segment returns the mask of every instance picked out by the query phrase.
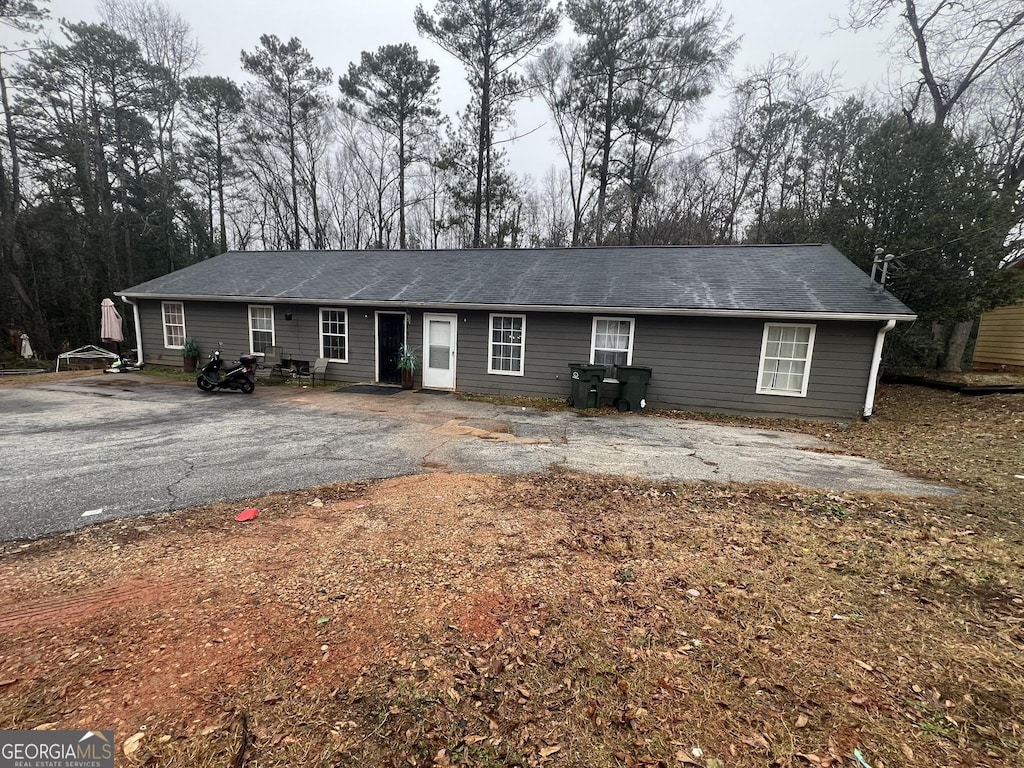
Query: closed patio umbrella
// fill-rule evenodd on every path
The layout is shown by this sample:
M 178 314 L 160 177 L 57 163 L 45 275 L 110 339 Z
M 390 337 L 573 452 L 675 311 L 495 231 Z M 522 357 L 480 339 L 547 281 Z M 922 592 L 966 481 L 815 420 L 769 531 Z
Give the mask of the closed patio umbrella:
M 101 304 L 101 341 L 106 342 L 115 342 L 119 344 L 124 338 L 122 327 L 122 319 L 120 315 L 117 311 L 111 299 L 105 298 Z
M 30 359 L 35 357 L 34 351 L 30 343 L 29 336 L 23 333 L 21 336 L 21 354 L 23 358 Z

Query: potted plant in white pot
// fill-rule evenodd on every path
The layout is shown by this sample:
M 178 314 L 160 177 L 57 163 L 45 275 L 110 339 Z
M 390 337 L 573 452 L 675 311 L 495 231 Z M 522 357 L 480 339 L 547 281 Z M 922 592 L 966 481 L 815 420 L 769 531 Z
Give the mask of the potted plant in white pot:
M 193 338 L 188 338 L 185 343 L 182 349 L 183 365 L 184 372 L 191 373 L 195 372 L 200 354 L 200 350 L 197 341 Z
M 398 369 L 401 371 L 401 385 L 403 389 L 412 389 L 414 385 L 414 374 L 419 366 L 419 360 L 415 348 L 409 345 L 403 344 L 400 349 L 397 364 Z

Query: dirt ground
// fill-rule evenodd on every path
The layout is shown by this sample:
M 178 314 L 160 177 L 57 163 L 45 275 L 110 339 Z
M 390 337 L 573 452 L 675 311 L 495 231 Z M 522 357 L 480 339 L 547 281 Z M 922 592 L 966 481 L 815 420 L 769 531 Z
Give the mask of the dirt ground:
M 101 369 L 84 371 L 65 371 L 26 375 L 10 375 L 0 376 L 0 388 L 18 388 L 74 379 L 89 376 L 99 376 L 104 373 Z
M 787 486 L 669 485 L 567 474 L 508 477 L 435 473 L 378 482 L 337 485 L 250 500 L 261 512 L 252 523 L 233 520 L 246 504 L 227 504 L 107 524 L 41 542 L 8 545 L 0 558 L 0 728 L 114 728 L 120 765 L 185 766 L 538 766 L 855 766 L 935 766 L 999 766 L 1024 763 L 1024 533 L 1019 525 L 1024 506 L 1024 396 L 970 398 L 908 387 L 887 387 L 871 424 L 788 424 L 826 436 L 836 450 L 860 453 L 922 476 L 957 480 L 963 491 L 958 497 L 925 499 L 820 493 Z

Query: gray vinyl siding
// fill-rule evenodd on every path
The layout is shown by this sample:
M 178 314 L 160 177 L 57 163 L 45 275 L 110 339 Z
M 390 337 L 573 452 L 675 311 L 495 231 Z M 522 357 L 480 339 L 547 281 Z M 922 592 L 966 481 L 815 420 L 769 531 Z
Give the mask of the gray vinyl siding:
M 633 364 L 649 366 L 654 370 L 647 395 L 650 406 L 695 411 L 719 411 L 750 414 L 849 418 L 858 415 L 863 407 L 875 338 L 880 323 L 817 322 L 807 397 L 756 394 L 757 378 L 764 322 L 754 319 L 634 316 Z M 489 312 L 459 312 L 457 390 L 489 394 L 525 394 L 544 397 L 567 397 L 569 393 L 569 362 L 590 362 L 593 314 L 527 313 L 523 377 L 487 373 Z M 614 385 L 606 385 L 604 396 L 614 397 Z
M 651 366 L 654 370 L 649 392 L 651 404 L 656 407 L 675 407 L 687 410 L 722 411 L 763 415 L 781 415 L 848 418 L 858 415 L 862 411 L 878 323 L 817 322 L 806 397 L 757 394 L 757 378 L 764 327 L 764 321 L 708 318 L 658 318 L 649 324 L 639 317 L 634 344 L 634 364 Z
M 653 367 L 648 399 L 650 406 L 695 411 L 714 411 L 762 415 L 851 418 L 862 412 L 873 346 L 880 322 L 817 321 L 807 397 L 756 394 L 757 376 L 764 324 L 762 320 L 694 317 L 661 317 L 634 315 L 633 364 Z M 563 398 L 569 396 L 569 362 L 589 362 L 593 314 L 527 312 L 523 376 L 488 374 L 489 311 L 436 312 L 457 316 L 456 390 L 465 392 Z M 186 336 L 197 339 L 204 358 L 221 341 L 224 355 L 233 359 L 249 350 L 247 303 L 185 301 Z M 375 309 L 322 305 L 348 311 L 348 363 L 330 363 L 327 378 L 340 382 L 375 382 Z M 290 358 L 311 361 L 320 356 L 319 306 L 275 304 L 275 342 Z M 146 363 L 181 365 L 180 350 L 164 348 L 160 301 L 139 301 Z M 407 341 L 422 354 L 423 312 L 408 311 Z M 606 385 L 605 397 L 614 397 L 614 385 Z
M 321 356 L 320 339 L 320 309 L 347 309 L 348 358 L 346 363 L 330 362 L 326 378 L 339 382 L 363 382 L 376 380 L 375 335 L 375 311 L 371 309 L 346 307 L 326 304 L 322 306 L 265 303 L 274 307 L 274 338 L 276 346 L 280 346 L 285 357 L 310 363 Z M 184 301 L 186 336 L 197 340 L 203 361 L 220 342 L 224 358 L 232 360 L 250 352 L 249 323 L 249 304 L 240 302 Z M 181 350 L 164 347 L 161 301 L 139 301 L 145 361 L 150 364 L 182 366 Z M 407 328 L 409 343 L 419 345 L 422 333 L 420 313 L 409 313 L 410 323 Z M 291 313 L 291 320 L 284 319 Z
M 222 354 L 226 359 L 237 360 L 240 354 L 247 354 L 250 348 L 248 332 L 248 304 L 183 301 L 186 337 L 196 339 L 199 345 L 202 361 L 217 347 L 219 341 L 222 345 Z M 148 364 L 182 366 L 181 350 L 164 347 L 162 308 L 162 301 L 139 301 L 139 306 L 142 331 L 144 361 Z

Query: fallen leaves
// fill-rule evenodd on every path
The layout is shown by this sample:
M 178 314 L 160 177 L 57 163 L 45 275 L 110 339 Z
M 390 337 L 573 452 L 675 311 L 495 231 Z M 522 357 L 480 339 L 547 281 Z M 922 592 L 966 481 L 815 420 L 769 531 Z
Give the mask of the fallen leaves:
M 183 753 L 220 765 L 230 730 L 190 729 L 173 719 L 184 701 L 194 702 L 193 723 L 213 722 L 220 707 L 244 707 L 262 728 L 253 745 L 267 764 L 302 764 L 302 756 L 324 749 L 335 764 L 396 764 L 414 751 L 417 766 L 576 764 L 599 750 L 622 766 L 689 765 L 711 768 L 781 765 L 839 767 L 869 730 L 873 763 L 968 765 L 1009 763 L 1004 746 L 1021 724 L 1012 702 L 1024 697 L 1017 667 L 1015 603 L 1022 592 L 1018 541 L 994 536 L 984 520 L 963 521 L 962 500 L 914 500 L 813 492 L 784 486 L 671 485 L 558 473 L 528 478 L 401 478 L 344 492 L 328 487 L 260 501 L 260 531 L 230 523 L 238 505 L 173 517 L 175 532 L 122 541 L 116 573 L 158 572 L 196 586 L 184 600 L 134 606 L 90 624 L 17 639 L 0 666 L 7 696 L 25 709 L 27 683 L 81 718 L 130 707 L 123 734 L 148 721 L 130 677 L 103 669 L 151 669 L 161 688 L 148 733 L 131 756 L 135 764 L 190 764 Z M 72 586 L 75 573 L 103 573 L 110 541 L 93 551 L 85 534 L 51 554 L 33 552 L 29 571 L 0 561 L 0 572 L 25 591 L 44 578 Z M 94 682 L 62 689 L 40 670 L 47 665 L 69 680 Z M 63 721 L 62 710 L 32 711 L 33 721 Z M 112 699 L 104 711 L 92 692 Z M 175 733 L 169 742 L 158 742 L 155 733 Z
M 829 757 L 821 757 L 814 753 L 795 753 L 795 757 L 799 758 L 814 766 L 820 766 L 823 768 L 828 768 L 833 765 L 833 760 Z
M 137 752 L 140 746 L 141 742 L 145 736 L 145 732 L 137 732 L 125 740 L 122 745 L 122 752 L 126 757 L 130 757 Z
M 763 750 L 770 751 L 770 744 L 764 735 L 757 733 L 755 733 L 748 736 L 741 736 L 740 741 L 745 744 L 754 748 Z
M 676 761 L 682 764 L 689 765 L 700 766 L 703 764 L 695 760 L 686 750 L 677 750 L 674 756 Z

